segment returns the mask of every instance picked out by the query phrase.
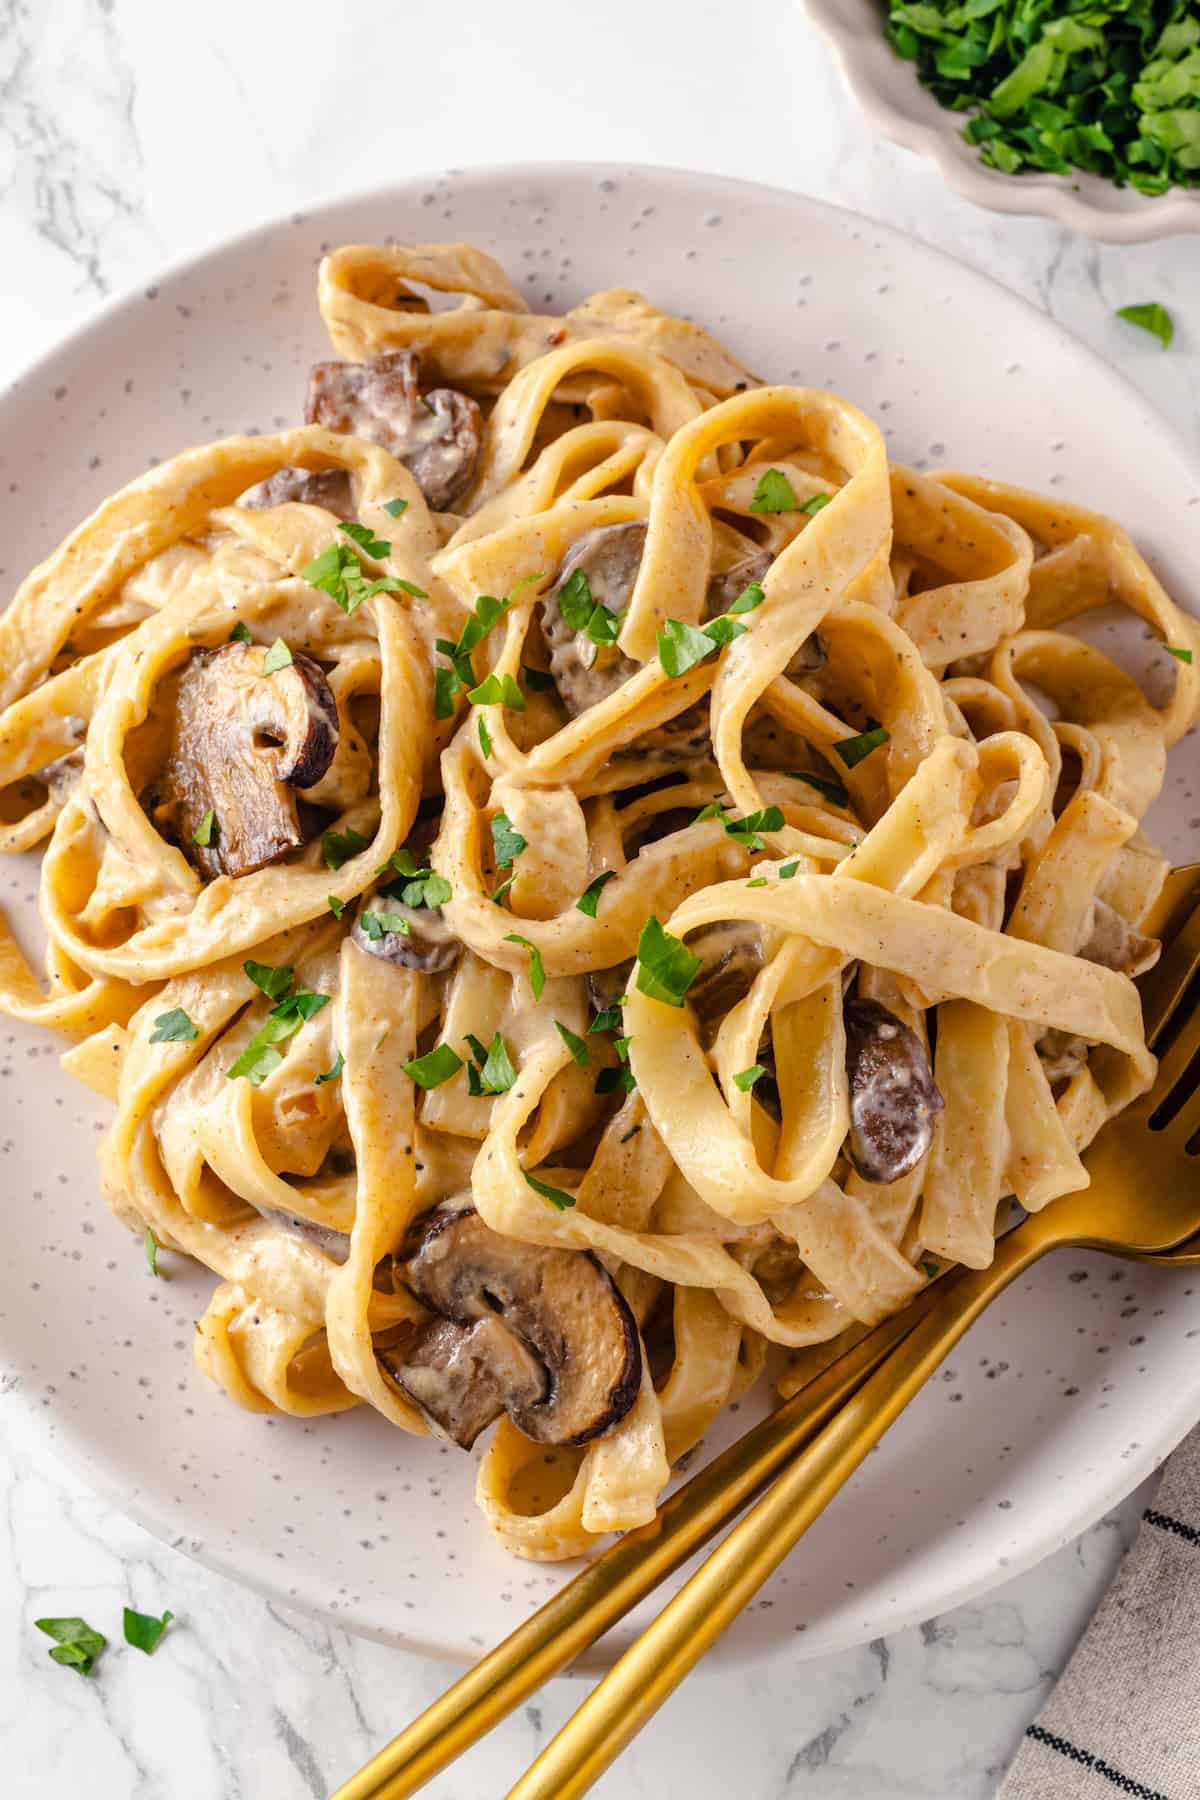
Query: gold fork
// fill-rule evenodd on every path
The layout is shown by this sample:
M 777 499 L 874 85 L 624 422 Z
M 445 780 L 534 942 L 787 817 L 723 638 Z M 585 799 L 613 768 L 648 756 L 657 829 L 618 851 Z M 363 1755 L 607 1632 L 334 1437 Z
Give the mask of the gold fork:
M 563 1590 L 479 1662 L 333 1796 L 331 1800 L 398 1800 L 415 1792 L 605 1632 L 735 1516 L 843 1404 L 896 1347 L 942 1303 L 947 1284 L 963 1279 L 957 1273 L 932 1284 L 903 1312 L 885 1321 L 840 1355 L 830 1351 L 830 1362 L 804 1388 L 668 1498 L 651 1524 L 625 1536 L 595 1560 Z M 1154 1042 L 1176 1011 L 1200 957 L 1199 912 L 1173 941 L 1143 987 L 1148 1037 Z M 1195 898 L 1200 865 L 1173 870 L 1150 928 L 1170 937 Z M 513 1796 L 581 1794 L 645 1721 L 640 1717 L 603 1761 L 589 1767 L 585 1786 L 519 1785 Z M 545 1758 L 565 1741 L 561 1735 L 524 1779 L 541 1782 Z M 648 1718 L 690 1666 L 689 1661 L 644 1714 Z M 1200 1249 L 1184 1247 L 1178 1260 L 1200 1260 Z M 725 1619 L 699 1649 L 694 1662 L 725 1625 Z M 588 1723 L 587 1707 L 565 1729 Z M 1200 1201 L 1194 1223 L 1181 1236 L 1200 1228 Z M 958 1326 L 960 1336 L 981 1305 Z M 1024 1236 L 1032 1219 L 1013 1236 Z
M 1152 994 L 1156 1002 L 1151 1041 L 1158 1043 L 1171 1020 L 1178 1026 L 1161 1061 L 1153 1089 L 1104 1128 L 1085 1157 L 1091 1185 L 1034 1215 L 998 1243 L 995 1259 L 986 1270 L 962 1270 L 948 1279 L 938 1300 L 782 1474 L 606 1676 L 510 1793 L 509 1800 L 573 1800 L 587 1791 L 751 1599 L 988 1304 L 1040 1257 L 1057 1248 L 1098 1248 L 1126 1256 L 1163 1252 L 1185 1243 L 1200 1226 L 1200 1006 L 1182 1007 L 1187 987 L 1200 959 L 1200 911 L 1197 907 L 1164 955 Z

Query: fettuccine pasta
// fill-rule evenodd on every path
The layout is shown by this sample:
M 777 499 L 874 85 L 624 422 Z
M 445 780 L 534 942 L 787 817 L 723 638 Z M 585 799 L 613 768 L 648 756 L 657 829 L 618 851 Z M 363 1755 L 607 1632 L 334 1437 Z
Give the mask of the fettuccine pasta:
M 112 1209 L 147 1245 L 197 1258 L 217 1279 L 195 1337 L 199 1365 L 242 1407 L 302 1417 L 368 1403 L 402 1431 L 485 1445 L 477 1501 L 500 1541 L 527 1558 L 567 1558 L 652 1517 L 671 1471 L 773 1358 L 785 1392 L 807 1351 L 902 1307 L 945 1263 L 988 1264 L 1002 1201 L 1036 1209 L 1088 1183 L 1080 1153 L 1153 1078 L 1134 979 L 1158 951 L 1142 930 L 1167 868 L 1140 825 L 1163 783 L 1167 750 L 1198 718 L 1200 639 L 1119 526 L 1079 508 L 974 476 L 891 465 L 877 424 L 824 388 L 765 385 L 704 331 L 623 290 L 596 295 L 560 318 L 534 315 L 488 255 L 445 246 L 339 248 L 323 261 L 318 291 L 335 358 L 313 369 L 303 426 L 189 449 L 112 496 L 28 577 L 0 620 L 0 849 L 41 850 L 42 968 L 0 926 L 0 1007 L 68 1037 L 65 1066 L 116 1105 L 99 1160 Z M 1166 704 L 1064 625 L 1111 603 L 1134 613 L 1176 660 Z

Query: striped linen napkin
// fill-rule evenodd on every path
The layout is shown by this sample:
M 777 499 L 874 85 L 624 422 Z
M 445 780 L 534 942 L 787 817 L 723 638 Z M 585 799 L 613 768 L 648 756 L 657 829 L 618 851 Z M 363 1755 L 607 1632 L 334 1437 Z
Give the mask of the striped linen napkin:
M 1028 1730 L 996 1800 L 1167 1800 L 1196 1800 L 1200 1793 L 1200 1431 L 1198 1427 L 1170 1457 L 1153 1505 L 1144 1512 L 1139 1534 L 1041 1714 Z

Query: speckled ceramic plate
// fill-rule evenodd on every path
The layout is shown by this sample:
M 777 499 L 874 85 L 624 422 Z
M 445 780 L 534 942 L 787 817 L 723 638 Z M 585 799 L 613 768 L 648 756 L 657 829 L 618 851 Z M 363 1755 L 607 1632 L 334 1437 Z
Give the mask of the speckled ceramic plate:
M 309 363 L 326 351 L 313 289 L 319 253 L 340 240 L 465 238 L 497 254 L 537 306 L 562 307 L 598 287 L 636 284 L 663 306 L 697 316 L 766 376 L 841 389 L 882 420 L 896 455 L 920 464 L 950 462 L 1068 495 L 1123 516 L 1177 595 L 1200 595 L 1200 476 L 1168 431 L 1126 385 L 1047 319 L 978 275 L 896 233 L 804 198 L 706 177 L 656 171 L 556 165 L 434 177 L 278 223 L 213 252 L 116 305 L 22 378 L 0 403 L 0 548 L 10 586 L 104 495 L 154 462 L 203 439 L 295 421 Z M 472 1458 L 400 1435 L 368 1410 L 308 1423 L 238 1412 L 192 1367 L 191 1336 L 210 1278 L 170 1256 L 171 1280 L 151 1280 L 138 1245 L 109 1216 L 99 1194 L 93 1157 L 107 1109 L 58 1071 L 55 1043 L 29 1030 L 0 1031 L 0 1180 L 7 1219 L 0 1282 L 0 1344 L 11 1423 L 60 1449 L 94 1485 L 173 1545 L 247 1583 L 354 1628 L 409 1646 L 467 1656 L 506 1632 L 564 1580 L 567 1571 L 515 1562 L 495 1547 L 474 1507 Z M 1060 1546 L 1130 1490 L 1200 1416 L 1200 1285 L 1187 1274 L 1121 1267 L 1097 1257 L 1059 1255 L 1010 1292 L 971 1334 L 727 1639 L 718 1654 L 815 1654 L 879 1635 L 978 1593 Z M 1197 755 L 1181 745 L 1153 828 L 1178 857 L 1195 850 Z M 33 919 L 33 861 L 0 871 L 0 897 L 16 918 Z

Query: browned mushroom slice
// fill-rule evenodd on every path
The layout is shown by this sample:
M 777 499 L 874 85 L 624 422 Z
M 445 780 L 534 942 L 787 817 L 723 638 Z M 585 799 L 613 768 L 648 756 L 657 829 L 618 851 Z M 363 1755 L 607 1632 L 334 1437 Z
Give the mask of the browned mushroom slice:
M 699 929 L 689 937 L 687 948 L 703 960 L 686 995 L 701 1027 L 701 1040 L 706 1046 L 712 1042 L 724 1017 L 745 996 L 762 967 L 763 956 L 760 932 L 755 926 L 739 921 L 720 921 Z
M 541 618 L 543 638 L 549 655 L 550 672 L 566 711 L 574 718 L 609 696 L 637 671 L 637 665 L 612 644 L 595 644 L 585 631 L 575 629 L 561 613 L 561 595 L 574 575 L 584 575 L 593 601 L 617 615 L 625 611 L 635 583 L 648 530 L 643 522 L 633 521 L 595 528 L 579 537 L 561 565 L 553 587 L 543 600 Z
M 320 506 L 342 519 L 352 517 L 353 507 L 352 488 L 348 472 L 340 468 L 313 472 L 298 467 L 286 466 L 270 477 L 247 490 L 238 498 L 237 504 L 243 508 L 264 509 L 295 501 Z
M 381 445 L 408 467 L 431 508 L 446 511 L 470 487 L 481 443 L 483 421 L 476 401 L 450 388 L 419 391 L 419 359 L 412 351 L 392 351 L 363 363 L 325 362 L 311 370 L 305 421 Z
M 706 593 L 706 618 L 710 619 L 728 611 L 750 584 L 760 584 L 771 565 L 773 558 L 768 552 L 760 551 L 747 556 L 724 572 L 711 578 Z
M 587 976 L 589 997 L 593 1006 L 599 1014 L 612 1008 L 618 1000 L 623 1000 L 634 968 L 634 958 L 629 958 L 610 968 L 590 971 Z
M 421 1303 L 474 1339 L 470 1346 L 445 1338 L 439 1343 L 443 1359 L 453 1358 L 454 1378 L 439 1393 L 449 1397 L 475 1362 L 486 1365 L 493 1386 L 517 1429 L 536 1442 L 561 1446 L 584 1444 L 619 1422 L 635 1403 L 641 1377 L 641 1346 L 632 1313 L 608 1273 L 590 1252 L 535 1246 L 504 1237 L 487 1227 L 472 1208 L 436 1213 L 403 1274 Z M 405 1372 L 394 1377 L 439 1421 L 427 1398 L 434 1381 Z
M 850 1127 L 845 1151 L 857 1172 L 870 1183 L 893 1183 L 916 1166 L 929 1150 L 936 1116 L 945 1103 L 934 1081 L 925 1050 L 917 1034 L 879 1002 L 855 999 L 844 1003 L 847 1072 L 849 1081 Z
M 349 1235 L 281 1209 L 257 1205 L 256 1210 L 262 1218 L 288 1232 L 309 1242 L 335 1262 L 343 1265 L 348 1259 L 350 1247 Z
M 468 1327 L 440 1317 L 419 1326 L 403 1328 L 394 1334 L 395 1342 L 376 1345 L 376 1357 L 385 1371 L 419 1407 L 440 1434 L 469 1450 L 481 1432 L 500 1417 L 511 1400 L 528 1409 L 545 1400 L 547 1384 L 546 1368 L 490 1311 Z
M 1036 1045 L 1036 1050 L 1047 1079 L 1053 1088 L 1069 1081 L 1086 1067 L 1091 1046 L 1087 1040 L 1077 1035 L 1068 1033 L 1055 1027 L 1042 1034 Z
M 352 930 L 353 939 L 368 953 L 396 966 L 431 974 L 444 973 L 456 965 L 462 955 L 462 944 L 445 921 L 441 908 L 412 908 L 379 894 L 359 911 Z M 400 916 L 408 926 L 407 933 L 397 929 L 377 929 L 372 921 Z
M 213 652 L 196 650 L 178 680 L 168 756 L 158 785 L 158 821 L 172 827 L 185 854 L 206 877 L 244 875 L 269 864 L 306 841 L 294 790 L 311 788 L 323 777 L 332 759 L 339 734 L 336 702 L 319 665 L 302 654 L 270 676 L 263 675 L 265 648 L 236 642 Z M 198 830 L 208 843 L 194 842 Z
M 706 617 L 710 619 L 728 611 L 749 585 L 761 583 L 773 560 L 769 552 L 759 551 L 743 559 L 721 575 L 713 577 L 709 584 L 706 599 Z M 825 648 L 820 636 L 814 632 L 803 642 L 785 667 L 784 673 L 793 678 L 818 671 L 827 661 Z
M 1094 904 L 1090 934 L 1078 953 L 1081 958 L 1133 977 L 1141 974 L 1153 966 L 1158 959 L 1161 947 L 1159 940 L 1140 933 L 1110 904 L 1097 897 Z

